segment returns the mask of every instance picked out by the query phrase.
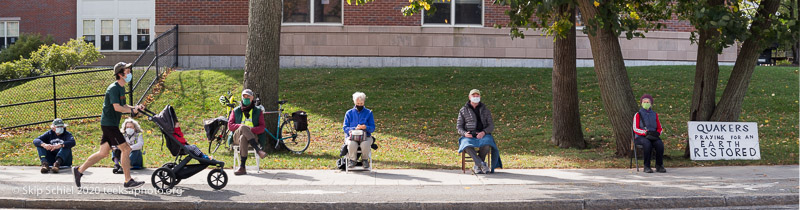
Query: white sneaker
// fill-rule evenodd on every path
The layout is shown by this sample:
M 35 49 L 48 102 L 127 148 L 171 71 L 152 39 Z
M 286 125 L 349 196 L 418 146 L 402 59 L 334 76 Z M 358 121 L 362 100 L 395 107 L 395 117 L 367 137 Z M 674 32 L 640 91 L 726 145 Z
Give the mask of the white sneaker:
M 482 173 L 487 174 L 488 174 L 492 171 L 491 170 L 487 165 L 486 162 L 483 162 L 480 167 L 482 172 Z

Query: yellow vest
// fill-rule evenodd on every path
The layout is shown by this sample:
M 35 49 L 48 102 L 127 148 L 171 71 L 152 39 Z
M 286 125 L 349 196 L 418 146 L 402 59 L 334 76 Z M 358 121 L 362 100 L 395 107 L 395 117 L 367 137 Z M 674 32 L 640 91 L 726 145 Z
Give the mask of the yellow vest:
M 253 127 L 254 127 L 253 123 L 251 118 L 246 118 L 244 119 L 242 124 L 248 126 L 252 128 Z

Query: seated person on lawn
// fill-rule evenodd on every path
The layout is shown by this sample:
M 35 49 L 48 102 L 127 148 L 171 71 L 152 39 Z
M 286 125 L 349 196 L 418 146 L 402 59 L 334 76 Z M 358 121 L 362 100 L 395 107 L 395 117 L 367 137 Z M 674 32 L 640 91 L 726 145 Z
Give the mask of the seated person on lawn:
M 494 130 L 494 126 L 491 113 L 485 104 L 481 102 L 481 94 L 479 90 L 474 89 L 469 92 L 468 96 L 469 100 L 459 111 L 457 122 L 457 130 L 460 135 L 458 152 L 466 152 L 474 160 L 475 164 L 472 171 L 477 174 L 494 173 L 494 168 L 502 168 L 502 163 L 499 156 L 499 151 L 492 135 Z M 491 159 L 492 157 L 492 169 L 488 167 L 484 160 L 488 152 L 492 152 Z M 479 154 L 476 154 L 475 148 L 479 148 Z
M 67 126 L 62 119 L 55 119 L 51 125 L 51 129 L 35 139 L 33 143 L 37 150 L 42 166 L 41 173 L 46 173 L 50 171 L 54 173 L 58 173 L 61 166 L 72 166 L 72 155 L 71 148 L 75 146 L 76 142 L 71 133 L 65 130 Z
M 371 152 L 371 146 L 374 141 L 374 139 L 371 134 L 375 131 L 376 127 L 372 111 L 364 107 L 366 96 L 363 92 L 355 92 L 352 97 L 355 106 L 346 112 L 343 124 L 343 129 L 345 136 L 344 142 L 348 149 L 348 155 L 347 153 L 349 167 L 352 168 L 356 166 L 358 148 L 361 148 L 362 155 L 361 156 L 362 164 L 363 168 L 370 168 L 370 164 L 368 160 Z
M 130 161 L 131 169 L 137 170 L 143 168 L 143 159 L 142 157 L 143 153 L 142 151 L 144 143 L 143 138 L 143 132 L 138 122 L 131 118 L 127 118 L 123 123 L 123 131 L 122 129 L 123 136 L 130 146 L 131 150 L 129 157 L 130 157 Z M 123 173 L 120 163 L 121 150 L 113 146 L 113 153 L 112 158 L 115 163 L 113 172 L 119 174 Z

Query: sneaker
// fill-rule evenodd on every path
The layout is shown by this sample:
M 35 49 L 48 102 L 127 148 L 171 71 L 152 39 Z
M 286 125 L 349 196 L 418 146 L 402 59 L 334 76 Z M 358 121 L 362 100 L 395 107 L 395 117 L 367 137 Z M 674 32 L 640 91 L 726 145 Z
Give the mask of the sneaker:
M 480 167 L 482 172 L 485 174 L 489 174 L 491 171 L 491 170 L 486 163 L 487 162 L 483 162 Z
M 351 169 L 355 167 L 356 165 L 356 161 L 350 160 L 348 160 L 348 168 L 352 168 Z
M 75 182 L 77 187 L 81 187 L 81 185 L 80 180 L 83 175 L 83 174 L 79 172 L 79 168 L 80 167 L 76 166 L 74 167 L 73 168 L 73 173 Z
M 116 164 L 112 170 L 113 173 L 116 174 L 123 174 L 124 171 L 123 170 L 120 165 Z
M 143 186 L 145 182 L 141 181 L 136 181 L 133 179 L 132 179 L 127 182 L 124 183 L 124 187 L 127 188 L 135 188 Z
M 645 166 L 643 171 L 645 172 L 643 173 L 653 173 L 653 171 L 649 166 Z
M 47 162 L 45 161 L 42 162 L 42 167 L 40 171 L 43 175 L 44 174 L 48 173 L 51 169 L 51 168 Z
M 660 173 L 665 173 L 667 172 L 665 168 L 663 166 L 659 165 L 657 166 L 656 167 L 656 171 Z
M 368 160 L 363 160 L 362 163 L 363 168 L 370 168 L 370 164 Z
M 473 166 L 472 170 L 474 174 L 483 174 L 483 172 L 480 167 L 479 165 L 474 165 L 476 166 Z

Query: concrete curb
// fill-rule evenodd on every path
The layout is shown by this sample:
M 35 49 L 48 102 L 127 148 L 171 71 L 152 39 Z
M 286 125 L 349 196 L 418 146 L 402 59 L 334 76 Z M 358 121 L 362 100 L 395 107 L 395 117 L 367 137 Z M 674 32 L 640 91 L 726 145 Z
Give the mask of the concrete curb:
M 175 202 L 136 200 L 80 200 L 48 199 L 0 198 L 0 208 L 18 208 L 101 209 L 118 208 L 123 206 L 127 209 L 262 209 L 269 208 L 292 209 L 596 209 L 669 208 L 716 207 L 769 205 L 790 205 L 797 204 L 800 199 L 799 194 L 773 194 L 771 195 L 730 196 L 712 196 L 678 197 L 608 199 L 577 199 L 555 200 L 510 201 L 488 202 L 454 202 L 450 201 L 434 202 L 410 202 L 398 203 L 394 202 L 380 203 L 362 203 L 346 202 L 342 203 L 324 202 L 312 202 L 308 203 L 292 202 L 246 202 L 224 201 L 205 201 Z

